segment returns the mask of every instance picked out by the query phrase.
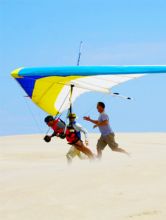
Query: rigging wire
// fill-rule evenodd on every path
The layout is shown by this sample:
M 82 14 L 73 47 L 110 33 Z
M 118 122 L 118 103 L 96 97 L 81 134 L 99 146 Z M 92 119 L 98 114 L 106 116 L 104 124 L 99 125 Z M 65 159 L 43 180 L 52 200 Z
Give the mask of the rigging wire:
M 37 131 L 37 132 L 42 133 L 43 133 L 43 132 L 40 126 L 39 125 L 39 124 L 34 114 L 33 113 L 33 112 L 27 100 L 26 101 L 27 96 L 22 96 L 22 91 L 20 86 L 19 88 L 21 89 L 19 89 L 21 96 L 23 99 L 25 103 L 25 105 L 27 109 L 30 114 L 31 118 L 32 118 Z
M 84 116 L 87 114 L 89 114 L 93 109 L 94 111 L 94 106 L 96 106 L 96 102 L 98 101 L 95 101 L 95 104 L 94 102 L 86 112 L 81 115 Z M 102 99 L 107 95 L 109 94 L 102 94 L 100 98 L 100 101 Z M 98 99 L 99 101 L 99 98 Z
M 77 66 L 79 66 L 80 62 L 80 60 L 82 53 L 81 52 L 83 41 L 80 41 L 79 50 L 77 62 Z
M 25 101 L 28 111 L 29 109 L 29 113 L 30 113 L 35 125 L 36 125 L 37 130 L 41 133 L 43 133 L 43 132 L 39 124 L 37 119 L 34 114 L 31 108 L 29 102 L 28 104 L 28 99 L 27 101 L 25 97 Z

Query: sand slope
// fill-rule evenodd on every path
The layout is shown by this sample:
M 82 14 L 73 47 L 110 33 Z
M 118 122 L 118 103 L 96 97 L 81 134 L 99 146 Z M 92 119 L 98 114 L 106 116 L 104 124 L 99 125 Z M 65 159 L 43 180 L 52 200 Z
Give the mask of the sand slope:
M 104 152 L 103 159 L 101 162 L 94 162 L 75 160 L 72 166 L 68 167 L 66 163 L 65 154 L 69 147 L 64 141 L 56 140 L 49 144 L 42 142 L 42 135 L 34 135 L 6 137 L 0 137 L 0 219 L 7 220 L 107 220 L 166 220 L 166 134 L 117 134 L 117 139 L 119 143 L 132 153 L 132 157 L 128 158 L 127 156 L 111 152 L 108 147 Z M 98 135 L 91 135 L 91 145 L 94 150 Z

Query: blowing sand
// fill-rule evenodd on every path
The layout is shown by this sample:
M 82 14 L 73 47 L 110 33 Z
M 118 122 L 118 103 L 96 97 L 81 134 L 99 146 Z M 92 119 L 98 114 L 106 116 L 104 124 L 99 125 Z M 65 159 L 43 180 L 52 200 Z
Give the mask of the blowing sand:
M 147 134 L 143 134 L 117 134 L 117 141 L 127 150 L 131 153 L 131 157 L 117 153 L 114 153 L 107 147 L 104 152 L 102 161 L 89 162 L 88 160 L 81 161 L 76 158 L 71 166 L 67 166 L 65 155 L 69 147 L 64 141 L 59 140 L 55 140 L 48 144 L 43 142 L 41 135 L 35 135 L 0 137 L 0 219 L 5 220 L 166 220 L 166 134 Z M 98 135 L 91 134 L 91 146 L 94 151 Z

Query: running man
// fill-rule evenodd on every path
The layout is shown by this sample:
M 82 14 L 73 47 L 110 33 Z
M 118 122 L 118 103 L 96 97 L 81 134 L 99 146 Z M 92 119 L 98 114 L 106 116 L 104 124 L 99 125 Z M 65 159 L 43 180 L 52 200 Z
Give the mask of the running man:
M 93 159 L 94 157 L 93 153 L 91 151 L 87 146 L 88 146 L 88 140 L 87 133 L 86 129 L 81 126 L 81 125 L 76 122 L 76 114 L 72 113 L 68 115 L 69 119 L 69 123 L 66 130 L 65 135 L 66 133 L 66 139 L 68 142 L 68 144 L 72 145 L 72 146 L 66 156 L 68 156 L 67 157 L 69 164 L 72 160 L 72 158 L 76 156 L 76 155 L 80 157 L 80 159 L 85 159 L 81 157 L 84 155 L 80 154 L 81 152 L 85 154 L 89 159 Z M 86 146 L 84 144 L 82 140 L 81 139 L 81 132 L 84 133 L 85 138 L 85 142 Z M 73 150 L 73 146 L 74 148 L 74 153 Z
M 102 157 L 102 152 L 107 145 L 112 149 L 112 151 L 123 153 L 129 155 L 124 149 L 120 148 L 119 147 L 117 143 L 115 141 L 115 135 L 113 131 L 110 126 L 109 121 L 109 117 L 105 112 L 105 104 L 102 102 L 98 102 L 97 105 L 97 109 L 100 114 L 98 120 L 94 120 L 89 117 L 90 116 L 86 116 L 85 115 L 84 120 L 94 123 L 92 124 L 96 124 L 92 127 L 94 128 L 98 127 L 100 131 L 101 135 L 98 141 L 97 146 L 97 157 L 100 158 Z

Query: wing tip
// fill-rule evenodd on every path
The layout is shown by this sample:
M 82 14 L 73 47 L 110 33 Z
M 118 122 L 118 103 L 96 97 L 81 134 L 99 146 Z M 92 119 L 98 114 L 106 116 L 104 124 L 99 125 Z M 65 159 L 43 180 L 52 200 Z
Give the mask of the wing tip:
M 11 76 L 14 78 L 24 78 L 20 76 L 19 77 L 19 73 L 23 68 L 24 67 L 19 67 L 21 68 L 18 68 L 14 70 L 11 72 Z

